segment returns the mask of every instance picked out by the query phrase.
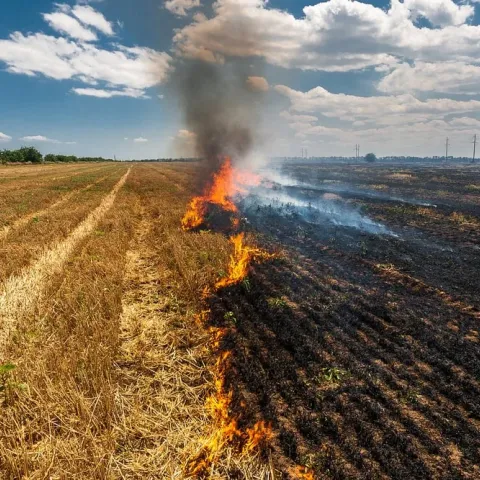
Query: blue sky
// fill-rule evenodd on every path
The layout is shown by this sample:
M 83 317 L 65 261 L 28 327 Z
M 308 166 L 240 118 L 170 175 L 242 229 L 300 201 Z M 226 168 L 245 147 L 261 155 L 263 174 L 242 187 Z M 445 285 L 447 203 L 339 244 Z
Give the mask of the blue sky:
M 215 5 L 205 0 L 129 0 L 79 1 L 18 0 L 4 3 L 0 20 L 0 148 L 15 148 L 30 143 L 43 151 L 124 158 L 150 158 L 184 153 L 193 148 L 196 133 L 186 130 L 172 89 L 178 64 L 196 60 L 226 64 L 243 61 L 250 66 L 252 85 L 264 99 L 261 151 L 269 155 L 296 155 L 305 147 L 313 155 L 352 155 L 356 142 L 380 155 L 396 154 L 441 155 L 446 135 L 450 137 L 452 155 L 470 155 L 472 136 L 480 130 L 480 0 L 374 0 L 368 1 L 339 0 L 309 1 L 287 0 L 219 0 Z

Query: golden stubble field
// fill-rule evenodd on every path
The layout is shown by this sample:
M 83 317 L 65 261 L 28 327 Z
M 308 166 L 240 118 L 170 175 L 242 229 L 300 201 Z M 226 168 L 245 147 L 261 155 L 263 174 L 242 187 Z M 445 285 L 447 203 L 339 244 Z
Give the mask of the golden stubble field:
M 213 233 L 200 234 L 183 232 L 179 223 L 192 192 L 194 167 L 183 164 L 108 164 L 1 167 L 0 178 L 0 479 L 29 479 L 186 478 L 187 467 L 216 427 L 204 404 L 214 388 L 214 360 L 210 332 L 195 319 L 202 307 L 201 292 L 215 280 L 228 263 L 230 248 L 227 238 Z M 227 478 L 232 470 L 242 478 L 274 478 L 268 461 L 259 462 L 254 455 L 240 455 L 226 447 L 210 467 L 211 478 Z

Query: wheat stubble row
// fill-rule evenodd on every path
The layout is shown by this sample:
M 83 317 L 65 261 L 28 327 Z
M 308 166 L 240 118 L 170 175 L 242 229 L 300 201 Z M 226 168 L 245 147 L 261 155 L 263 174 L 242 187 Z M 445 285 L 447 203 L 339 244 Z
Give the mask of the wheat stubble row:
M 185 463 L 197 452 L 212 426 L 203 406 L 212 386 L 211 368 L 213 359 L 208 348 L 208 333 L 193 320 L 199 307 L 200 292 L 226 264 L 229 255 L 228 240 L 217 234 L 189 234 L 179 229 L 179 219 L 192 192 L 190 188 L 193 171 L 184 167 L 141 164 L 134 167 L 105 215 L 69 249 L 68 255 L 62 249 L 63 264 L 50 274 L 35 302 L 26 305 L 13 302 L 11 309 L 24 312 L 5 345 L 5 358 L 16 365 L 14 380 L 28 386 L 26 391 L 15 391 L 0 419 L 0 436 L 6 440 L 0 443 L 0 479 L 27 478 L 60 478 L 99 479 L 121 478 L 182 479 Z M 231 468 L 244 472 L 245 478 L 268 479 L 267 470 L 253 459 L 239 459 L 227 451 L 214 472 L 219 477 Z

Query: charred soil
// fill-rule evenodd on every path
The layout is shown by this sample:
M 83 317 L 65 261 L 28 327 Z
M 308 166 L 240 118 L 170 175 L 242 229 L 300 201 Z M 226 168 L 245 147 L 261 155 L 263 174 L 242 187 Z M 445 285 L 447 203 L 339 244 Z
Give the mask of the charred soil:
M 222 349 L 231 352 L 226 384 L 233 392 L 232 407 L 238 412 L 240 428 L 247 428 L 261 419 L 271 423 L 275 434 L 270 453 L 283 478 L 295 478 L 294 467 L 301 465 L 319 479 L 425 478 L 440 479 L 479 478 L 480 414 L 479 259 L 479 200 L 472 185 L 479 185 L 479 170 L 417 168 L 406 171 L 386 167 L 360 168 L 329 166 L 321 167 L 303 166 L 289 171 L 298 177 L 341 178 L 342 184 L 355 186 L 341 198 L 362 208 L 362 212 L 387 225 L 397 236 L 365 234 L 355 228 L 311 224 L 294 215 L 279 215 L 269 208 L 259 208 L 247 217 L 265 249 L 283 252 L 277 258 L 253 267 L 249 278 L 241 284 L 220 290 L 210 299 L 211 323 L 230 332 L 222 339 Z M 383 198 L 364 194 L 375 191 L 377 183 L 382 185 Z M 414 198 L 436 206 L 415 205 Z M 433 214 L 409 214 L 422 208 Z M 454 192 L 458 202 L 444 192 Z

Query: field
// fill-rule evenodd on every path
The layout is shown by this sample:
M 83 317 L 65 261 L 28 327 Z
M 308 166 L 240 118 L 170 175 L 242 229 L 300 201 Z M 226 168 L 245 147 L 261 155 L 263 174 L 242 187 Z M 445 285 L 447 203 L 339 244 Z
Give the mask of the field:
M 243 479 L 475 479 L 480 477 L 480 283 L 480 169 L 476 167 L 405 167 L 296 164 L 274 170 L 268 187 L 259 187 L 239 203 L 246 239 L 262 249 L 243 280 L 222 288 L 212 288 L 227 273 L 233 245 L 221 231 L 183 231 L 179 224 L 194 193 L 198 167 L 194 164 L 104 164 L 0 166 L 0 479 L 157 479 L 208 478 Z

